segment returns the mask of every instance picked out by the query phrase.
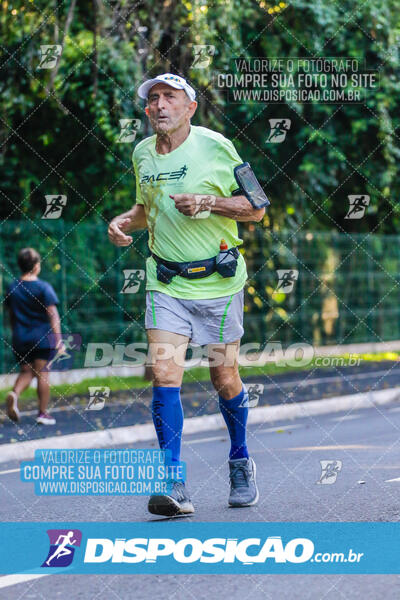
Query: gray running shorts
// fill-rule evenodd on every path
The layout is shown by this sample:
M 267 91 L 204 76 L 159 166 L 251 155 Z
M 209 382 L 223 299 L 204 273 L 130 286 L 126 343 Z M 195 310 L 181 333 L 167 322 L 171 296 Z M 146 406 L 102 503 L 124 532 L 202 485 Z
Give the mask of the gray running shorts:
M 241 338 L 244 332 L 243 325 L 244 295 L 244 288 L 237 293 L 219 298 L 190 300 L 176 298 L 158 291 L 146 291 L 146 304 L 145 325 L 146 329 L 160 329 L 188 336 L 193 343 L 200 345 L 223 343 L 231 343 Z

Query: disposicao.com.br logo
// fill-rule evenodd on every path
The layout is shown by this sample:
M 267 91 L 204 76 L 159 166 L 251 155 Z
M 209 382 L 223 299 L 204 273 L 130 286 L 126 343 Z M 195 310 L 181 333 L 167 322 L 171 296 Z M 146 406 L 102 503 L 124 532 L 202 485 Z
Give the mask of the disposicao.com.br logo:
M 191 537 L 181 539 L 177 541 L 169 538 L 134 538 L 128 539 L 88 538 L 84 558 L 84 563 L 105 563 L 110 561 L 114 563 L 155 563 L 166 558 L 183 564 L 194 563 L 233 563 L 237 561 L 243 564 L 249 565 L 257 563 L 264 563 L 269 560 L 279 563 L 304 563 L 308 561 L 314 562 L 359 562 L 363 554 L 354 552 L 351 548 L 347 553 L 340 552 L 332 553 L 314 553 L 314 543 L 309 538 L 293 538 L 284 545 L 281 536 L 270 536 L 265 539 L 257 538 L 246 538 L 241 540 L 230 538 L 210 538 L 203 540 Z
M 82 534 L 80 530 L 74 529 L 69 530 L 65 529 L 53 529 L 47 531 L 50 543 L 49 551 L 45 560 L 41 567 L 67 567 L 72 563 L 74 556 L 75 548 L 80 546 L 82 538 Z

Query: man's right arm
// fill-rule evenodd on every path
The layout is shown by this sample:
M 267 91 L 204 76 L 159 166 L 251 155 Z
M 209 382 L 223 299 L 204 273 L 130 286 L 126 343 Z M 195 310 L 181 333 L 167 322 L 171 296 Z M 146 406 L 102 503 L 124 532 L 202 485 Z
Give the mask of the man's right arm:
M 125 234 L 137 230 L 143 229 L 147 227 L 147 222 L 143 204 L 137 204 L 132 207 L 132 209 L 114 218 L 111 222 L 108 228 L 108 236 L 110 241 L 117 246 L 128 246 L 132 243 L 133 238 Z

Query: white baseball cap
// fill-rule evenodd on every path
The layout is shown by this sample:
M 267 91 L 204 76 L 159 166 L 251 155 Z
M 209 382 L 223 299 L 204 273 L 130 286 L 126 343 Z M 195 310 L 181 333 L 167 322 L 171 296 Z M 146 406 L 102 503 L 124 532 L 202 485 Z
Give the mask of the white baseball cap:
M 155 85 L 159 83 L 164 83 L 176 89 L 181 89 L 185 91 L 191 101 L 195 101 L 196 94 L 195 90 L 189 85 L 185 79 L 181 77 L 174 74 L 168 73 L 164 73 L 152 79 L 150 79 L 141 84 L 138 89 L 138 94 L 140 98 L 144 99 L 148 99 L 148 94 L 151 88 Z

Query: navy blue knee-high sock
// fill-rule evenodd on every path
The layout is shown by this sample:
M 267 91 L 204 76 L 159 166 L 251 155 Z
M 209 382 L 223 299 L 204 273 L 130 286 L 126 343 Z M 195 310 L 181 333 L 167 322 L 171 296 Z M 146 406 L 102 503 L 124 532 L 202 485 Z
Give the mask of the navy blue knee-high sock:
M 180 387 L 153 387 L 152 413 L 153 421 L 156 430 L 160 448 L 164 450 L 169 449 L 172 454 L 172 463 L 178 463 L 180 460 L 180 453 L 183 422 L 183 413 L 180 395 Z
M 247 392 L 243 386 L 242 391 L 236 396 L 230 400 L 226 400 L 219 395 L 219 404 L 221 412 L 227 425 L 231 441 L 231 447 L 229 455 L 229 459 L 248 458 L 249 456 L 246 441 L 246 426 L 248 414 L 248 403 Z

